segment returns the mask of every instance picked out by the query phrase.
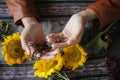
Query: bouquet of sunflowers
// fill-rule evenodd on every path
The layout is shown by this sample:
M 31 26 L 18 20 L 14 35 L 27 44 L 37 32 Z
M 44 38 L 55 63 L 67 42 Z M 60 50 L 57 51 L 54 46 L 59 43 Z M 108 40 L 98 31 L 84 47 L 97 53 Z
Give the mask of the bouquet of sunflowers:
M 61 78 L 65 80 L 70 80 L 65 73 L 60 73 L 64 67 L 64 69 L 67 69 L 74 70 L 82 66 L 83 66 L 87 59 L 87 54 L 86 52 L 80 44 L 74 44 L 65 48 L 63 48 L 63 53 L 58 53 L 55 58 L 49 60 L 45 60 L 41 59 L 35 60 L 35 64 L 33 66 L 34 71 L 35 69 L 34 76 L 37 77 L 44 78 L 48 78 L 48 80 L 54 80 L 54 79 L 57 75 L 61 80 Z M 32 60 L 30 56 L 27 53 L 27 52 L 22 49 L 21 44 L 20 37 L 20 33 L 18 32 L 11 34 L 6 34 L 3 39 L 3 35 L 2 37 L 2 41 L 4 42 L 0 43 L 2 44 L 2 53 L 7 64 L 11 66 L 15 64 L 22 64 L 23 61 L 27 59 L 30 60 Z M 86 50 L 90 47 L 93 47 L 95 51 L 96 50 L 99 50 L 108 45 L 108 43 L 102 40 L 101 37 L 105 37 L 106 41 L 110 40 L 108 32 L 111 28 L 118 20 L 117 18 L 117 20 L 107 28 L 101 32 L 97 33 L 90 41 L 89 38 L 94 34 L 90 34 L 84 38 L 84 35 L 83 37 L 83 41 L 80 43 L 85 43 L 84 46 L 84 47 Z M 10 31 L 6 31 L 10 29 L 8 25 L 6 30 L 5 28 L 5 33 L 7 33 Z M 0 30 L 3 30 L 1 27 Z M 107 40 L 106 38 L 107 35 Z M 4 38 L 4 41 L 3 40 Z
M 49 80 L 53 80 L 56 75 L 61 78 L 65 80 L 69 80 L 69 79 L 66 74 L 62 74 L 59 72 L 61 72 L 63 68 L 68 69 L 74 70 L 81 66 L 83 66 L 86 61 L 87 57 L 87 54 L 82 47 L 78 44 L 73 44 L 75 45 L 72 45 L 63 49 L 63 52 L 65 53 L 60 53 L 56 54 L 56 57 L 52 59 L 48 60 L 45 60 L 41 59 L 35 60 L 35 64 L 33 66 L 34 71 L 35 69 L 34 76 L 37 77 L 44 78 L 48 78 Z M 30 56 L 27 53 L 27 52 L 22 49 L 21 44 L 20 37 L 20 33 L 18 32 L 13 32 L 12 30 L 12 26 L 8 23 L 5 21 L 1 21 L 0 24 L 1 24 L 0 27 L 0 32 L 1 30 L 0 36 L 1 42 L 0 44 L 2 44 L 2 55 L 3 55 L 6 62 L 9 66 L 11 66 L 15 64 L 21 64 L 27 59 L 31 61 L 32 60 Z
M 33 68 L 37 71 L 34 72 L 34 76 L 37 77 L 44 78 L 48 78 L 49 76 L 49 80 L 53 74 L 57 74 L 60 78 L 62 78 L 66 80 L 68 80 L 70 79 L 66 76 L 61 75 L 60 72 L 64 66 L 65 69 L 70 69 L 74 70 L 81 66 L 83 66 L 86 61 L 87 57 L 87 54 L 82 47 L 78 44 L 73 44 L 75 45 L 72 45 L 63 49 L 64 54 L 60 53 L 56 54 L 56 57 L 52 59 L 48 60 L 44 60 L 42 59 L 36 60 L 34 66 L 33 64 Z M 20 38 L 20 34 L 21 33 L 17 32 L 15 33 L 14 33 L 8 36 L 4 39 L 4 42 L 2 42 L 2 54 L 4 55 L 6 63 L 11 66 L 15 64 L 20 64 L 26 59 L 27 59 L 31 60 L 30 56 L 22 49 L 21 44 Z

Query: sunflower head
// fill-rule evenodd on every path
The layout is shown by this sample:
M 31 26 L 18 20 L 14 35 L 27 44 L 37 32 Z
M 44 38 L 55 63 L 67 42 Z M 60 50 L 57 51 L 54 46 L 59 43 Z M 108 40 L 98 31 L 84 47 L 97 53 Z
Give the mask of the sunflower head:
M 56 57 L 50 60 L 37 60 L 35 63 L 33 68 L 36 69 L 37 69 L 34 74 L 34 76 L 37 76 L 42 78 L 46 78 L 50 75 L 56 71 L 60 71 L 64 64 L 63 58 L 62 58 L 61 54 L 57 54 Z
M 23 56 L 24 56 L 24 51 L 21 46 L 20 40 L 15 40 L 17 41 L 11 42 L 7 45 L 9 46 L 5 46 L 8 47 L 5 49 L 9 49 L 7 51 L 11 52 L 9 54 L 12 56 L 10 57 L 19 58 Z
M 20 39 L 20 35 L 17 31 L 17 33 L 15 33 L 6 37 L 6 38 L 2 44 L 2 53 L 5 57 L 5 61 L 6 61 L 8 65 L 19 64 L 23 62 L 23 60 L 24 60 L 28 57 L 26 53 L 25 55 L 25 51 L 22 49 Z
M 82 47 L 78 44 L 73 44 L 75 45 L 72 45 L 68 47 L 64 48 L 64 53 L 63 57 L 65 61 L 65 66 L 64 64 L 65 68 L 66 68 L 74 70 L 79 67 L 84 65 L 84 63 L 85 63 L 87 58 L 87 54 Z

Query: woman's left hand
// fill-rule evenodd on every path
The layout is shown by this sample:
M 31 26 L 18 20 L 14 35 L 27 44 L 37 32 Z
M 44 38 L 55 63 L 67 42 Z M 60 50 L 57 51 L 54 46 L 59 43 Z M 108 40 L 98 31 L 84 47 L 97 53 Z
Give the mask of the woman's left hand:
M 73 15 L 69 20 L 62 32 L 57 34 L 51 34 L 46 37 L 48 42 L 51 42 L 52 44 L 52 48 L 54 49 L 58 49 L 59 48 L 60 49 L 76 43 L 79 43 L 81 41 L 84 31 L 84 26 L 87 22 L 96 18 L 95 14 L 92 10 L 88 9 L 86 10 L 85 10 L 76 14 Z M 57 37 L 58 38 L 62 38 L 60 40 L 60 42 L 56 42 Z

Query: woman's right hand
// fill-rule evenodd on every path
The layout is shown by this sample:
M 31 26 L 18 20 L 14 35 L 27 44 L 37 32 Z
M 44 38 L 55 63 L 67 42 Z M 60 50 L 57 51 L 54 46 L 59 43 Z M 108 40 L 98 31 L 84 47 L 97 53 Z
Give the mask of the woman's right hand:
M 21 34 L 21 40 L 22 48 L 27 51 L 27 52 L 32 58 L 32 54 L 33 55 L 36 48 L 32 44 L 38 45 L 43 44 L 46 40 L 45 41 L 45 37 L 41 24 L 35 19 L 37 18 L 31 17 L 26 17 L 22 19 L 22 21 L 25 27 Z M 54 50 L 52 51 L 47 53 L 41 56 L 41 53 L 39 53 L 36 55 L 34 55 L 34 57 L 42 59 L 50 59 L 54 58 L 56 53 L 58 53 L 58 50 Z
M 26 17 L 22 19 L 22 21 L 24 25 L 25 28 L 24 29 L 21 34 L 21 40 L 22 48 L 27 51 L 28 54 L 31 55 L 32 55 L 34 51 L 34 47 L 30 45 L 33 44 L 41 44 L 45 42 L 45 37 L 41 24 L 35 19 L 37 18 L 31 17 Z

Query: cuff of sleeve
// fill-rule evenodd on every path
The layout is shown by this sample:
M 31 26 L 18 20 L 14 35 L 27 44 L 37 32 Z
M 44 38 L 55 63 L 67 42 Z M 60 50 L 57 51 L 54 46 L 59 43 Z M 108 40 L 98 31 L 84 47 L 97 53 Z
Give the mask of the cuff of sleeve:
M 18 25 L 23 25 L 21 19 L 25 17 L 37 17 L 35 18 L 39 19 L 38 13 L 36 7 L 34 3 L 34 0 L 7 0 L 7 3 L 10 10 L 13 16 L 15 25 L 20 26 Z
M 96 14 L 97 17 L 99 21 L 99 28 L 102 29 L 105 25 L 105 23 L 101 15 L 102 10 L 101 10 L 97 7 L 95 6 L 98 4 L 94 4 L 93 2 L 93 4 L 86 7 L 86 9 L 89 8 L 87 9 L 92 9 Z M 100 13 L 100 11 L 101 11 L 101 12 Z
M 92 9 L 96 14 L 97 18 L 98 18 L 100 23 L 99 28 L 101 29 L 105 27 L 105 26 L 110 24 L 111 22 L 112 24 L 112 20 L 113 21 L 119 17 L 120 17 L 119 13 L 120 15 L 120 11 L 118 7 L 117 9 L 110 1 L 111 0 L 105 0 L 107 1 L 103 0 L 99 0 L 94 3 L 86 7 L 87 8 Z

